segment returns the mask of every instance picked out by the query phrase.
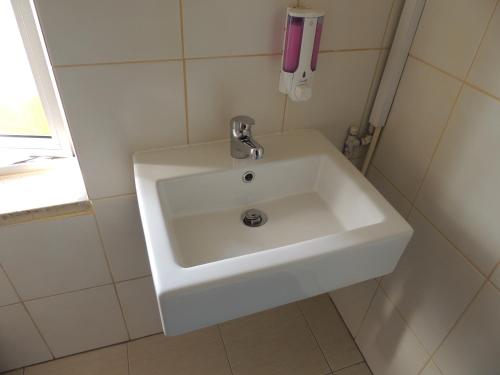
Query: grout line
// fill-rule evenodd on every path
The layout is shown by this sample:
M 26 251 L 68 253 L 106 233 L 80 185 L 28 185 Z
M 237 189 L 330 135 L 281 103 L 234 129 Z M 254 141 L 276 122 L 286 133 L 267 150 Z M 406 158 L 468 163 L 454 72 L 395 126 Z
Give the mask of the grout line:
M 500 0 L 497 0 L 492 12 L 484 29 L 479 43 L 475 51 L 471 62 L 465 74 L 465 79 L 461 79 L 426 61 L 410 54 L 410 57 L 437 70 L 442 73 L 457 80 L 461 83 L 453 104 L 451 108 L 444 126 L 438 137 L 437 141 L 423 175 L 421 179 L 417 190 L 414 196 L 410 201 L 412 205 L 412 211 L 414 207 L 419 213 L 423 215 L 426 219 L 439 233 L 443 235 L 446 240 L 456 249 L 484 276 L 484 274 L 470 259 L 446 236 L 416 207 L 416 201 L 423 187 L 440 146 L 446 132 L 450 126 L 451 120 L 461 97 L 465 86 L 471 87 L 477 89 L 477 87 L 468 83 L 467 81 L 473 66 L 477 59 L 481 47 L 488 31 L 497 8 L 500 2 Z M 494 96 L 486 94 L 495 99 L 499 99 Z
M 24 309 L 35 328 L 40 337 L 44 343 L 52 359 L 56 358 L 51 348 L 42 333 L 41 330 L 36 323 L 33 317 L 27 308 L 18 291 L 14 285 L 11 279 L 1 263 L 0 264 L 0 272 L 3 272 L 7 280 L 17 297 L 20 303 Z M 23 371 L 24 373 L 24 368 Z
M 164 63 L 167 62 L 176 62 L 220 59 L 254 57 L 264 57 L 281 56 L 283 52 L 268 52 L 248 54 L 222 55 L 211 55 L 207 56 L 185 57 L 184 54 L 184 40 L 183 31 L 181 31 L 181 37 L 182 41 L 181 45 L 182 55 L 178 58 L 155 59 L 147 60 L 133 60 L 115 61 L 90 63 L 72 64 L 60 64 L 52 65 L 52 69 L 67 68 L 92 67 L 97 66 L 119 65 L 134 64 Z M 365 48 L 356 48 L 324 49 L 319 51 L 319 53 L 332 53 L 355 52 L 378 51 L 389 49 L 386 47 L 367 47 Z M 182 0 L 178 0 L 180 1 L 182 4 Z
M 128 375 L 132 374 L 131 373 L 130 370 L 130 366 L 129 349 L 129 342 L 127 342 L 126 344 L 125 342 L 126 349 L 127 365 L 127 371 Z
M 355 366 L 360 364 L 361 363 L 365 363 L 367 367 L 369 367 L 366 359 L 363 353 L 359 347 L 352 333 L 349 329 L 342 315 L 335 304 L 330 294 L 328 292 L 327 295 L 333 307 L 342 321 L 346 329 L 358 351 L 363 359 L 363 360 L 345 367 L 335 370 L 335 372 L 343 370 L 347 368 Z
M 449 77 L 458 81 L 466 86 L 479 92 L 497 101 L 500 101 L 500 97 L 482 88 L 471 82 L 454 75 L 433 64 L 418 57 L 414 55 L 410 54 L 409 57 L 427 66 L 432 68 Z
M 408 219 L 414 211 L 418 212 L 432 227 L 435 230 L 473 267 L 480 275 L 486 278 L 488 277 L 466 254 L 462 251 L 458 245 L 457 245 L 430 220 L 422 211 L 397 188 L 387 176 L 385 176 L 373 163 L 369 166 L 377 170 L 381 176 L 385 178 L 388 183 L 399 193 L 400 193 L 403 198 L 407 200 L 411 207 L 405 219 Z
M 440 230 L 417 206 L 413 205 L 411 211 L 415 210 L 417 212 L 423 217 L 424 217 L 427 222 L 450 244 L 470 265 L 482 276 L 485 278 L 488 278 L 488 274 L 486 274 L 462 251 L 452 240 L 447 237 L 447 235 Z
M 423 350 L 430 358 L 432 355 L 432 353 L 428 351 L 418 335 L 416 333 L 407 320 L 395 302 L 390 298 L 388 293 L 387 292 L 384 288 L 382 284 L 380 284 L 380 289 L 387 299 L 393 306 L 393 307 L 396 312 L 406 325 L 409 331 L 413 334 Z
M 282 133 L 285 131 L 286 119 L 286 114 L 288 103 L 288 95 L 285 95 L 283 111 L 282 118 L 281 134 Z
M 458 325 L 478 296 L 488 282 L 486 279 L 471 299 L 454 323 L 448 331 L 447 333 L 436 348 L 431 355 L 431 360 L 433 359 L 442 346 L 453 331 Z M 434 362 L 435 366 L 442 372 L 438 365 Z
M 75 293 L 84 291 L 96 288 L 99 288 L 116 284 L 116 285 L 127 282 L 132 281 L 143 279 L 151 277 L 151 273 L 147 275 L 134 277 L 129 279 L 105 283 L 77 289 L 73 289 L 71 290 L 43 296 L 25 299 L 20 299 L 21 302 L 25 302 L 29 302 L 58 296 L 62 295 Z M 7 306 L 11 306 L 20 303 L 20 302 L 11 303 L 4 305 L 0 306 L 0 309 Z
M 116 346 L 125 345 L 129 342 L 134 340 L 125 340 L 127 341 L 122 341 L 90 349 L 89 349 L 74 353 L 65 355 L 58 357 L 54 357 L 53 359 L 34 363 L 27 366 L 25 366 L 25 368 L 32 367 L 44 364 L 55 361 L 61 360 L 67 358 L 74 357 L 88 353 L 105 349 Z
M 134 64 L 155 63 L 174 62 L 178 62 L 182 60 L 182 58 L 174 58 L 168 59 L 162 59 L 140 60 L 132 60 L 118 61 L 100 62 L 92 63 L 70 64 L 60 64 L 52 65 L 52 69 L 65 68 L 70 68 L 89 67 L 100 66 L 117 65 Z
M 381 283 L 383 277 L 379 277 L 377 283 L 377 285 L 371 297 L 367 308 L 362 317 L 361 321 L 357 330 L 353 336 L 356 343 L 356 339 L 359 334 L 364 323 L 367 317 L 369 311 L 372 306 L 374 300 Z
M 300 303 L 295 303 L 296 307 L 297 307 L 309 330 L 318 348 L 321 353 L 324 360 L 327 365 L 327 366 L 332 373 L 334 371 L 328 360 L 325 352 L 319 342 L 305 314 L 300 306 Z
M 186 144 L 190 144 L 189 127 L 189 116 L 188 103 L 187 80 L 187 75 L 185 54 L 184 31 L 184 25 L 183 4 L 183 0 L 179 0 L 179 6 L 180 28 L 181 48 L 182 64 L 183 84 L 184 94 L 184 106 L 185 118 Z
M 264 57 L 281 56 L 281 52 L 270 52 L 268 53 L 262 53 L 248 54 L 226 55 L 201 56 L 197 57 L 188 57 L 184 58 L 184 60 L 189 61 L 208 60 L 223 59 L 238 58 L 257 57 Z
M 89 198 L 89 201 L 92 202 L 110 199 L 114 198 L 127 197 L 137 196 L 136 192 L 132 192 L 130 193 L 123 193 L 101 197 L 95 198 Z
M 130 332 L 126 321 L 121 300 L 120 300 L 115 281 L 115 278 L 112 272 L 110 262 L 108 256 L 106 252 L 102 234 L 100 227 L 97 220 L 97 218 L 94 214 L 94 220 L 95 226 L 97 230 L 102 252 L 104 257 L 108 272 L 112 281 L 114 293 L 117 300 L 120 311 L 122 319 L 127 335 L 129 341 L 131 338 Z
M 367 362 L 365 360 L 352 364 L 338 369 L 331 373 L 334 375 L 339 372 L 346 370 L 359 365 L 362 364 L 366 364 L 364 365 L 368 366 Z M 364 359 L 364 356 L 363 357 Z
M 223 337 L 221 329 L 220 324 L 217 324 L 217 328 L 225 353 L 226 358 L 231 374 L 234 374 L 229 357 L 227 347 Z

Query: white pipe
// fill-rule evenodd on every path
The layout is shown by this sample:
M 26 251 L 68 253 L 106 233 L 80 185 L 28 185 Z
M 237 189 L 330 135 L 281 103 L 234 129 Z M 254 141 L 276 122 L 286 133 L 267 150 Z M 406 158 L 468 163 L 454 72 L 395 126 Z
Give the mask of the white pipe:
M 386 123 L 409 53 L 426 0 L 406 0 L 399 21 L 391 48 L 377 93 L 372 110 L 370 114 L 369 123 L 376 128 L 374 136 L 364 161 L 361 173 L 366 174 L 369 165 L 379 138 L 381 129 Z

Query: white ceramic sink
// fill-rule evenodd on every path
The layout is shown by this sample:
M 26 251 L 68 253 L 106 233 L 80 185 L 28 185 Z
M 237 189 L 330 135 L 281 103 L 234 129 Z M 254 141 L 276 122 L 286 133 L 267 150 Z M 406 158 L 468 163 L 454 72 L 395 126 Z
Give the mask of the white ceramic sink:
M 175 335 L 329 291 L 391 272 L 412 235 L 412 229 L 406 222 L 328 140 L 316 131 L 306 130 L 256 137 L 265 149 L 264 160 L 233 160 L 229 153 L 229 140 L 138 153 L 133 156 L 137 193 L 157 297 L 165 334 Z M 250 208 L 256 208 L 268 214 L 268 221 L 260 227 L 247 227 L 241 220 L 242 212 Z M 241 179 L 247 170 L 254 173 L 254 180 L 247 184 Z

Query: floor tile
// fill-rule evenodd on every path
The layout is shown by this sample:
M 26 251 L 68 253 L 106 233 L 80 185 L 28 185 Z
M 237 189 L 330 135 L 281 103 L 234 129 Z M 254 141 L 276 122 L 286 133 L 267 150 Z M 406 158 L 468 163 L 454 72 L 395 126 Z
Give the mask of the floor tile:
M 363 361 L 362 356 L 352 338 L 343 321 L 333 304 L 328 295 L 322 295 L 299 302 L 299 306 L 310 326 L 327 360 L 330 367 L 334 370 L 341 369 Z
M 353 336 L 357 335 L 363 319 L 369 307 L 371 301 L 374 295 L 378 285 L 378 279 L 371 279 L 366 281 L 336 290 L 330 293 L 330 295 L 336 307 L 340 313 L 347 327 Z
M 333 375 L 372 375 L 372 374 L 365 362 L 358 364 L 344 369 L 336 372 L 335 371 Z
M 296 375 L 307 375 L 326 374 L 330 371 L 305 320 L 296 304 L 291 304 L 242 318 L 221 324 L 221 331 L 234 375 L 277 374 Z
M 231 373 L 217 327 L 211 327 L 179 336 L 167 337 L 160 334 L 137 340 L 129 343 L 129 353 L 130 375 L 163 375 L 167 374 L 178 375 L 230 375 Z
M 116 375 L 128 375 L 127 350 L 126 344 L 122 344 L 67 357 L 37 365 L 29 367 L 25 369 L 24 375 Z

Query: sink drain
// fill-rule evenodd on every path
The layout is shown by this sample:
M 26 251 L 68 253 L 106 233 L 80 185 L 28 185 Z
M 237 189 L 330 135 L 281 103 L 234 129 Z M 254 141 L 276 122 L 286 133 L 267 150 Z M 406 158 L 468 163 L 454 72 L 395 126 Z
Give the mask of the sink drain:
M 263 212 L 257 209 L 248 209 L 242 213 L 241 218 L 242 222 L 247 226 L 252 227 L 258 227 L 264 225 L 267 221 L 267 215 Z

